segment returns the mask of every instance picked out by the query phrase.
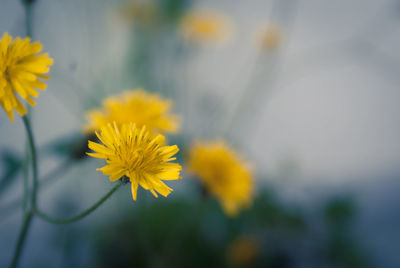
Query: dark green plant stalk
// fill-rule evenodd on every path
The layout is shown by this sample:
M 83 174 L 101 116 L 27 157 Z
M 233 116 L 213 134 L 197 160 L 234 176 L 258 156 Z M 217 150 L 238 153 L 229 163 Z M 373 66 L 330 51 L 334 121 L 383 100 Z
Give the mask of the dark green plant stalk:
M 23 225 L 21 229 L 17 244 L 13 258 L 10 267 L 15 268 L 13 267 L 17 267 L 18 261 L 21 254 L 22 250 L 26 237 L 27 232 L 31 222 L 33 215 L 33 214 L 30 210 L 25 216 L 24 218 Z
M 24 220 L 18 239 L 17 245 L 15 249 L 13 259 L 10 267 L 17 267 L 18 263 L 23 247 L 29 228 L 31 222 L 33 217 L 33 213 L 32 208 L 35 207 L 36 201 L 36 197 L 38 182 L 37 156 L 35 144 L 29 118 L 26 116 L 22 117 L 27 134 L 30 151 L 32 167 L 33 175 L 33 183 L 30 202 L 32 207 L 25 213 Z M 27 183 L 27 180 L 24 180 L 24 183 Z
M 24 215 L 28 210 L 29 188 L 29 175 L 30 167 L 29 169 L 30 161 L 30 154 L 28 142 L 27 142 L 25 146 L 25 155 L 23 165 L 23 209 Z
M 57 181 L 61 178 L 62 178 L 65 173 L 65 171 L 69 169 L 72 163 L 73 163 L 71 159 L 67 159 L 67 160 L 62 162 L 51 171 L 39 180 L 39 184 L 42 192 L 45 188 L 47 189 Z M 11 215 L 16 212 L 18 208 L 21 204 L 21 200 L 19 198 L 15 198 L 2 208 L 0 209 L 0 213 L 2 216 L 0 219 L 0 223 L 5 220 Z M 27 198 L 29 195 L 29 190 L 26 194 Z M 29 199 L 24 197 L 24 199 L 28 200 Z M 26 213 L 27 209 L 26 210 L 24 209 Z M 28 179 L 28 177 L 25 178 Z M 27 203 L 26 206 L 27 208 Z
M 18 263 L 29 228 L 31 222 L 35 214 L 44 220 L 51 223 L 58 224 L 65 224 L 74 222 L 79 220 L 90 214 L 94 211 L 108 199 L 124 182 L 120 181 L 108 192 L 99 200 L 86 210 L 76 216 L 69 218 L 62 219 L 56 218 L 51 217 L 42 212 L 37 208 L 36 204 L 37 200 L 38 180 L 38 173 L 37 156 L 36 147 L 34 141 L 33 133 L 31 127 L 30 120 L 24 115 L 23 120 L 24 124 L 28 137 L 29 146 L 32 159 L 31 159 L 33 174 L 33 183 L 30 202 L 31 206 L 25 215 L 23 224 L 21 229 L 11 265 L 12 268 L 17 267 Z
M 33 1 L 25 0 L 23 2 L 25 7 L 25 11 L 26 21 L 25 19 L 26 34 L 27 36 L 32 38 L 32 22 L 31 24 L 32 18 L 32 9 Z
M 119 181 L 117 185 L 115 186 L 98 201 L 82 213 L 72 218 L 62 219 L 53 218 L 48 216 L 37 209 L 37 193 L 39 185 L 38 174 L 37 153 L 32 130 L 30 120 L 28 115 L 24 115 L 22 119 L 26 130 L 28 143 L 30 152 L 33 180 L 31 192 L 29 197 L 26 195 L 29 194 L 28 180 L 28 176 L 24 176 L 24 204 L 27 199 L 30 205 L 24 212 L 24 218 L 13 257 L 10 267 L 14 268 L 18 266 L 18 264 L 30 225 L 35 214 L 42 218 L 42 219 L 55 224 L 62 224 L 74 222 L 80 220 L 94 211 L 110 197 L 124 182 Z M 26 16 L 26 31 L 28 37 L 32 37 L 32 29 L 31 25 L 32 15 L 32 8 L 33 0 L 24 0 L 23 2 L 25 6 Z M 24 174 L 29 175 L 29 169 L 26 169 Z
M 36 202 L 37 198 L 36 195 L 38 188 L 38 172 L 37 157 L 37 153 L 32 130 L 29 118 L 25 115 L 23 118 L 24 125 L 27 132 L 28 142 L 30 150 L 31 156 L 32 167 L 33 181 L 31 199 L 32 207 L 36 207 Z
M 67 218 L 57 218 L 49 216 L 37 208 L 35 208 L 34 213 L 43 220 L 54 224 L 66 224 L 78 221 L 82 219 L 93 212 L 108 199 L 123 183 L 122 181 L 118 181 L 117 185 L 116 185 L 100 199 L 90 207 L 81 213 L 73 217 Z
M 24 170 L 24 193 L 23 201 L 24 205 L 24 219 L 23 223 L 18 239 L 17 245 L 15 249 L 13 258 L 10 267 L 17 267 L 18 263 L 26 237 L 33 215 L 31 208 L 27 208 L 29 188 L 28 184 L 29 166 L 28 168 L 29 162 L 26 160 Z M 28 142 L 30 150 L 30 155 L 32 159 L 33 175 L 33 187 L 31 197 L 32 206 L 36 200 L 37 178 L 38 175 L 36 157 L 36 150 L 33 137 L 29 119 L 28 115 L 22 117 L 27 132 L 28 138 Z M 33 1 L 26 0 L 22 2 L 24 3 L 25 9 L 26 34 L 28 37 L 32 37 L 32 7 Z
M 27 142 L 25 150 L 25 156 L 23 170 L 23 195 L 24 193 L 23 200 L 23 210 L 24 214 L 27 213 L 28 209 L 29 187 L 29 180 L 28 182 L 29 172 L 30 157 L 29 146 L 29 142 Z M 33 1 L 25 0 L 21 1 L 23 2 L 25 9 L 25 16 L 26 16 L 25 20 L 26 36 L 32 38 L 32 8 Z M 29 121 L 29 114 L 31 109 L 28 109 L 28 113 L 26 116 Z

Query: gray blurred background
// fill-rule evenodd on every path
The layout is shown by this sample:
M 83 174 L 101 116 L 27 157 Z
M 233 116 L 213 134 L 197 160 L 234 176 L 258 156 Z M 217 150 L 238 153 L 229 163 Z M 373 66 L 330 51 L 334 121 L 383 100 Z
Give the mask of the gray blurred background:
M 220 136 L 218 126 L 223 123 L 231 105 L 243 96 L 243 91 L 252 79 L 274 78 L 257 85 L 257 108 L 249 108 L 246 122 L 239 122 L 231 139 L 253 164 L 259 185 L 273 185 L 282 200 L 303 205 L 316 204 L 328 196 L 351 193 L 357 201 L 359 208 L 354 232 L 372 256 L 372 267 L 400 267 L 400 259 L 397 245 L 400 238 L 400 217 L 398 209 L 400 184 L 400 121 L 399 117 L 400 43 L 400 0 L 339 0 L 335 1 L 305 0 L 287 0 L 274 6 L 272 1 L 196 1 L 193 5 L 221 11 L 233 19 L 235 33 L 231 41 L 223 47 L 207 47 L 198 49 L 185 64 L 180 74 L 190 81 L 185 87 L 190 87 L 189 108 L 176 106 L 175 112 L 183 113 L 183 131 L 192 136 L 211 138 Z M 146 86 L 129 78 L 125 59 L 132 37 L 130 27 L 118 18 L 118 7 L 127 1 L 38 0 L 34 8 L 33 36 L 40 41 L 54 60 L 47 91 L 41 93 L 33 110 L 33 126 L 39 148 L 63 137 L 80 132 L 85 121 L 85 111 L 98 103 L 94 95 L 108 96 L 124 89 Z M 72 208 L 87 206 L 110 186 L 105 176 L 95 172 L 100 162 L 92 160 L 76 166 L 59 182 L 39 195 L 42 208 L 52 211 L 57 207 L 57 202 L 71 203 Z M 88 227 L 93 221 L 116 214 L 119 202 L 131 202 L 128 189 L 124 189 L 125 193 L 114 198 L 101 209 L 95 219 L 89 218 L 70 227 L 54 226 L 35 220 L 20 267 L 30 267 L 29 263 L 43 264 L 43 267 L 72 267 L 65 262 L 66 255 L 52 244 L 62 239 L 63 230 L 81 224 Z M 282 41 L 273 64 L 263 69 L 271 72 L 258 73 L 260 54 L 253 34 L 260 26 L 272 22 L 282 28 Z M 14 36 L 24 36 L 24 9 L 18 0 L 0 0 L 0 34 L 7 32 Z M 19 118 L 12 124 L 4 113 L 0 111 L 0 151 L 10 150 L 23 155 L 25 140 L 22 122 Z M 21 211 L 0 222 L 0 267 L 8 264 L 19 228 Z M 10 190 L 1 194 L 0 205 L 21 195 L 22 184 L 20 180 Z M 55 157 L 45 157 L 40 162 L 42 175 L 61 162 Z M 80 256 L 77 262 L 82 268 L 91 252 L 82 240 L 79 249 L 74 249 Z M 184 183 L 176 187 L 173 195 L 179 195 L 186 187 Z M 211 115 L 216 121 L 207 128 L 211 133 L 203 130 Z M 181 95 L 165 93 L 178 101 Z M 161 87 L 149 90 L 163 93 Z M 165 47 L 159 43 L 159 50 L 169 49 Z

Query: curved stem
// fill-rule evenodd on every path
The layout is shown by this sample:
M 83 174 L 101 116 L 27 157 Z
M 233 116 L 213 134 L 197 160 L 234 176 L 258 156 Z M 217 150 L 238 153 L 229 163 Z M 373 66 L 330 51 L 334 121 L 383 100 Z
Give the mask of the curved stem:
M 95 203 L 90 207 L 81 213 L 73 217 L 67 218 L 56 218 L 49 216 L 41 211 L 37 208 L 34 208 L 34 213 L 41 218 L 41 219 L 50 223 L 57 224 L 65 224 L 74 222 L 79 220 L 90 214 L 94 211 L 112 195 L 123 183 L 122 181 L 119 181 L 116 186 L 115 186 L 101 198 Z
M 36 145 L 35 147 L 34 139 L 31 127 L 30 120 L 25 116 L 23 117 L 22 117 L 27 133 L 28 137 L 28 141 L 31 153 L 32 163 L 33 178 L 32 193 L 31 198 L 32 206 L 35 207 L 36 205 L 36 195 L 38 187 L 38 175 L 37 158 Z
M 25 217 L 18 239 L 17 245 L 15 251 L 10 267 L 14 268 L 17 267 L 19 258 L 22 251 L 22 249 L 30 223 L 32 219 L 33 213 L 29 211 Z
M 24 221 L 20 232 L 16 248 L 15 249 L 13 259 L 10 267 L 17 267 L 18 261 L 21 254 L 24 242 L 33 216 L 32 209 L 36 201 L 36 194 L 38 182 L 37 158 L 37 157 L 35 144 L 32 131 L 29 119 L 26 115 L 22 117 L 27 134 L 28 144 L 29 142 L 30 153 L 32 160 L 33 180 L 33 184 L 31 196 L 31 203 L 32 207 L 25 215 Z
M 29 155 L 33 153 L 31 145 L 29 144 L 33 143 L 29 139 L 28 141 L 25 150 L 26 150 L 25 155 L 23 171 L 24 186 L 23 193 L 24 193 L 23 200 L 23 209 L 24 213 L 27 213 L 28 209 L 29 189 L 29 184 L 28 180 L 29 174 L 29 167 L 31 155 Z M 26 36 L 32 38 L 32 2 L 26 0 L 24 1 L 23 1 L 25 9 L 25 22 Z M 26 124 L 25 119 L 28 123 L 29 126 L 30 114 L 30 110 L 28 107 L 28 114 L 26 114 L 23 118 L 25 126 L 26 128 L 27 122 Z M 32 132 L 30 132 L 30 134 L 31 135 L 27 134 L 32 137 Z M 27 148 L 31 147 L 30 149 Z M 30 125 L 29 128 L 30 130 Z
M 45 190 L 46 189 L 52 185 L 61 178 L 63 177 L 65 171 L 66 171 L 70 168 L 72 161 L 71 159 L 67 159 L 67 160 L 62 162 L 52 170 L 50 171 L 44 176 L 39 181 L 39 183 L 41 191 Z M 0 224 L 10 216 L 18 211 L 17 208 L 21 205 L 21 201 L 20 198 L 16 198 L 12 200 L 6 205 L 0 209 L 0 213 L 2 216 L 0 219 Z M 25 212 L 29 211 L 27 209 L 23 211 Z M 29 191 L 27 195 L 28 197 L 29 193 Z M 24 199 L 25 201 L 25 196 Z
M 28 210 L 29 188 L 29 173 L 30 167 L 29 169 L 30 161 L 30 153 L 29 149 L 28 142 L 26 142 L 25 149 L 25 157 L 23 165 L 23 211 L 25 214 Z
M 27 195 L 29 190 L 28 187 L 28 178 L 29 170 L 27 167 L 24 171 L 24 213 L 25 215 L 24 220 L 19 236 L 16 248 L 15 249 L 11 265 L 12 268 L 17 267 L 18 262 L 20 257 L 25 239 L 33 216 L 32 209 L 36 201 L 36 194 L 38 182 L 37 160 L 36 149 L 33 136 L 32 130 L 30 124 L 29 117 L 26 115 L 22 117 L 27 132 L 28 140 L 30 151 L 30 155 L 32 159 L 33 177 L 33 185 L 31 197 L 31 203 L 32 207 L 27 212 L 27 201 L 29 197 Z M 26 34 L 28 37 L 32 37 L 32 2 L 24 1 L 25 7 L 26 30 Z

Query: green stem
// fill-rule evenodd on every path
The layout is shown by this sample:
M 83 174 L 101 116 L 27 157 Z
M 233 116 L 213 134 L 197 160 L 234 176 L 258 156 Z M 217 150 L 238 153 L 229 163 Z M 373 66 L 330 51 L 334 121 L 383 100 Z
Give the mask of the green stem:
M 17 245 L 15 249 L 13 259 L 10 267 L 15 268 L 17 266 L 27 234 L 33 216 L 32 209 L 34 207 L 36 200 L 36 194 L 38 182 L 37 158 L 33 135 L 30 124 L 29 117 L 23 116 L 23 121 L 27 132 L 29 148 L 30 148 L 30 155 L 32 159 L 33 179 L 33 185 L 31 197 L 31 203 L 32 207 L 27 212 L 28 192 L 29 192 L 28 183 L 29 168 L 24 169 L 24 215 L 24 221 L 19 235 Z M 28 37 L 32 37 L 32 2 L 25 0 L 24 2 L 25 6 L 26 26 L 26 34 Z M 29 165 L 29 161 L 25 161 L 25 165 Z
M 38 176 L 37 157 L 36 146 L 35 146 L 33 134 L 30 122 L 30 120 L 25 116 L 22 117 L 27 133 L 28 137 L 28 141 L 30 149 L 32 161 L 33 180 L 32 191 L 31 200 L 33 208 L 34 207 L 36 207 L 36 195 L 38 188 Z
M 65 171 L 70 167 L 72 162 L 71 159 L 66 159 L 68 160 L 64 161 L 57 166 L 51 171 L 48 172 L 43 178 L 39 180 L 39 184 L 42 192 L 45 188 L 46 189 L 52 185 L 63 176 Z M 0 213 L 2 216 L 0 219 L 0 223 L 8 218 L 8 217 L 19 210 L 16 209 L 20 206 L 21 202 L 20 198 L 15 198 L 2 208 L 0 209 Z M 29 210 L 23 210 L 26 212 Z M 27 197 L 26 201 L 28 201 Z M 25 200 L 25 196 L 24 199 Z
M 20 255 L 21 254 L 25 239 L 26 239 L 26 235 L 32 219 L 33 214 L 32 212 L 28 212 L 25 217 L 24 220 L 23 225 L 20 232 L 18 239 L 17 245 L 15 251 L 10 267 L 13 268 L 17 267 Z
M 25 11 L 26 21 L 25 19 L 26 34 L 28 37 L 32 37 L 32 22 L 31 24 L 32 18 L 32 3 L 28 1 L 24 1 Z
M 33 181 L 33 184 L 31 198 L 31 202 L 32 208 L 26 213 L 22 227 L 19 236 L 16 248 L 15 249 L 13 259 L 11 265 L 12 268 L 17 267 L 18 262 L 21 254 L 24 242 L 33 216 L 32 209 L 36 201 L 36 194 L 38 182 L 37 158 L 37 157 L 35 144 L 32 131 L 30 123 L 29 118 L 25 116 L 22 117 L 27 134 L 27 137 L 30 150 L 30 154 L 32 159 Z
M 119 181 L 116 186 L 115 186 L 101 198 L 95 203 L 90 207 L 81 213 L 73 217 L 67 218 L 56 218 L 49 216 L 41 211 L 37 208 L 35 208 L 34 213 L 41 218 L 41 219 L 50 223 L 57 224 L 66 224 L 78 221 L 79 220 L 90 214 L 94 211 L 110 197 L 123 183 L 122 181 Z
M 30 167 L 29 169 L 30 159 L 30 155 L 28 142 L 26 142 L 25 151 L 25 157 L 23 167 L 23 211 L 25 214 L 28 210 L 29 189 L 29 180 L 28 182 L 29 177 L 29 173 Z

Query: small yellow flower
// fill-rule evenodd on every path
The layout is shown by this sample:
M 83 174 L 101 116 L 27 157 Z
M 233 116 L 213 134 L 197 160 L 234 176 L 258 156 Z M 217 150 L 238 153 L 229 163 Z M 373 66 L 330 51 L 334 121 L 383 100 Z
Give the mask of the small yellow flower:
M 50 77 L 43 74 L 48 72 L 53 60 L 49 58 L 48 53 L 38 54 L 42 49 L 42 45 L 38 42 L 31 43 L 30 38 L 21 39 L 18 37 L 14 39 L 6 32 L 0 40 L 0 104 L 7 114 L 11 121 L 14 121 L 13 109 L 22 116 L 26 114 L 27 110 L 19 100 L 17 94 L 34 107 L 35 103 L 31 97 L 37 97 L 39 93 L 34 89 L 46 90 L 46 85 L 37 78 L 48 79 Z
M 269 26 L 262 28 L 258 33 L 258 40 L 259 46 L 262 50 L 269 51 L 276 49 L 277 49 L 280 44 L 282 40 L 281 31 L 276 27 L 270 26 Z
M 189 157 L 189 169 L 200 178 L 207 190 L 219 200 L 226 213 L 230 216 L 235 216 L 239 210 L 249 205 L 252 199 L 253 191 L 253 182 L 252 175 L 249 169 L 231 148 L 223 142 L 215 142 L 211 143 L 198 143 L 191 149 Z
M 120 9 L 120 13 L 123 18 L 127 21 L 139 26 L 148 26 L 156 22 L 157 16 L 157 9 L 154 3 L 150 1 L 131 1 L 123 5 Z
M 179 150 L 177 146 L 162 146 L 164 138 L 161 134 L 153 138 L 146 130 L 144 126 L 140 129 L 136 127 L 133 123 L 123 125 L 119 128 L 116 123 L 103 126 L 100 132 L 96 132 L 96 135 L 103 144 L 99 144 L 89 140 L 88 147 L 95 152 L 87 154 L 93 157 L 106 159 L 107 165 L 99 169 L 105 175 L 110 175 L 110 181 L 115 181 L 124 176 L 128 177 L 131 183 L 132 196 L 135 201 L 138 185 L 149 191 L 156 197 L 158 197 L 157 192 L 164 196 L 166 196 L 173 190 L 162 182 L 162 180 L 173 180 L 180 179 L 179 175 L 181 168 L 180 164 L 168 162 L 176 159 L 174 156 Z
M 89 122 L 85 129 L 89 132 L 99 129 L 106 124 L 115 122 L 119 125 L 127 123 L 135 123 L 137 127 L 146 126 L 151 135 L 159 133 L 176 133 L 178 130 L 178 117 L 169 113 L 172 105 L 171 101 L 167 100 L 156 94 L 147 93 L 143 90 L 139 89 L 137 90 L 127 91 L 119 95 L 110 97 L 104 100 L 102 109 L 98 109 L 90 111 L 88 113 Z
M 242 235 L 235 239 L 229 246 L 227 250 L 227 257 L 230 264 L 235 267 L 250 267 L 253 262 L 259 254 L 259 243 L 253 238 L 249 236 Z
M 223 15 L 215 12 L 199 11 L 192 11 L 185 15 L 181 21 L 180 26 L 180 32 L 184 38 L 188 41 L 193 42 L 216 43 L 226 41 L 230 36 L 232 32 L 232 25 L 229 19 Z

